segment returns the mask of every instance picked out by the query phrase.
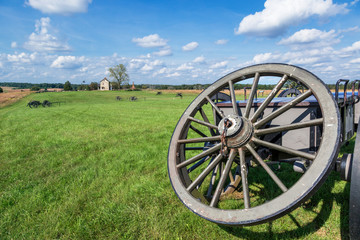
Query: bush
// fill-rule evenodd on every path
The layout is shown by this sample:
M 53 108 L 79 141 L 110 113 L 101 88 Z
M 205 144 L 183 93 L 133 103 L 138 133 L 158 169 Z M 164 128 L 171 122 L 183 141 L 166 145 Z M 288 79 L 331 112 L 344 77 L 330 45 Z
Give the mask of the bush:
M 39 91 L 40 89 L 40 87 L 36 86 L 32 86 L 30 89 L 30 91 Z
M 1 92 L 2 94 L 3 90 L 0 86 L 0 94 Z

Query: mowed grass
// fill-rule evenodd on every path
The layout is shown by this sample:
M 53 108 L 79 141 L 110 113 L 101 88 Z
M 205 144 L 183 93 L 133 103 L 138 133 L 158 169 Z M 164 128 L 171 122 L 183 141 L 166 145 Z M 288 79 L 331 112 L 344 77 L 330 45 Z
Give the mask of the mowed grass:
M 102 92 L 94 91 L 33 94 L 12 105 L 0 109 L 0 239 L 348 239 L 348 218 L 349 184 L 340 180 L 339 173 L 333 173 L 318 192 L 302 206 L 288 215 L 272 222 L 250 227 L 225 227 L 206 221 L 192 213 L 179 201 L 170 184 L 167 172 L 167 157 L 168 145 L 174 128 L 179 118 L 197 94 L 184 93 L 184 98 L 175 97 L 175 93 L 164 93 L 156 97 L 156 92 Z M 49 108 L 31 109 L 25 106 L 29 100 L 46 100 L 62 103 Z M 136 95 L 139 101 L 131 102 L 127 98 Z M 124 100 L 116 101 L 116 96 L 121 96 Z M 351 146 L 347 151 L 352 151 Z

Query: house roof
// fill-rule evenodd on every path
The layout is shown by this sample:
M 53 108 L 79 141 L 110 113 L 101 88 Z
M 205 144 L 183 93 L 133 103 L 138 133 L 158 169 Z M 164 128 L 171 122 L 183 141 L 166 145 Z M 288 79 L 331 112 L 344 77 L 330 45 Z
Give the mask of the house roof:
M 100 82 L 105 81 L 111 82 L 106 78 L 105 76 L 105 78 L 100 81 Z

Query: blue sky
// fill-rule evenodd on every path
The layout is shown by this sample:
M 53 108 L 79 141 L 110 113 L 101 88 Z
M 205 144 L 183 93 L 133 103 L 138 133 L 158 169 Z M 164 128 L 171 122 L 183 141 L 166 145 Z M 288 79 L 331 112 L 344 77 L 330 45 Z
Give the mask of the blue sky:
M 98 82 L 109 75 L 107 69 L 121 63 L 127 67 L 131 82 L 138 84 L 182 84 L 211 83 L 226 74 L 243 67 L 255 64 L 269 62 L 279 62 L 292 64 L 305 68 L 317 75 L 326 82 L 333 83 L 339 78 L 360 79 L 360 3 L 356 0 L 351 1 L 309 0 L 224 1 L 200 0 L 193 1 L 183 0 L 168 1 L 162 0 L 151 1 L 135 0 L 129 1 L 117 0 L 0 0 L 0 82 L 10 82 L 53 83 L 69 81 L 73 83 Z

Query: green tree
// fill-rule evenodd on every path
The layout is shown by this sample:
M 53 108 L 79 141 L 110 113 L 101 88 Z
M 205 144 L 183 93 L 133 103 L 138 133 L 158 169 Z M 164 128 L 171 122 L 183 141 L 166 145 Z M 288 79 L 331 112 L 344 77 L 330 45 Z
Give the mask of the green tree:
M 70 82 L 68 81 L 66 81 L 64 85 L 64 91 L 71 91 L 73 89 Z
M 98 90 L 98 83 L 96 82 L 91 82 L 89 88 L 90 86 L 90 90 Z
M 111 79 L 112 77 L 117 84 L 119 89 L 120 88 L 122 87 L 120 86 L 129 82 L 129 75 L 127 74 L 127 70 L 125 66 L 122 64 L 120 64 L 113 67 L 111 67 L 108 69 L 110 73 L 110 77 Z
M 40 87 L 38 86 L 32 86 L 30 89 L 30 91 L 39 91 L 40 89 Z
M 111 81 L 113 82 L 110 82 L 112 89 L 113 90 L 118 90 L 119 88 L 119 86 L 117 82 Z

